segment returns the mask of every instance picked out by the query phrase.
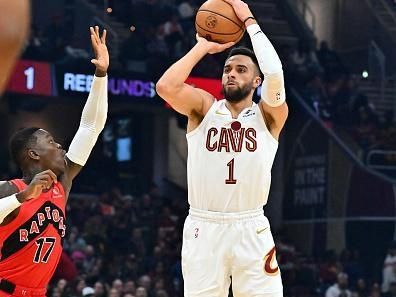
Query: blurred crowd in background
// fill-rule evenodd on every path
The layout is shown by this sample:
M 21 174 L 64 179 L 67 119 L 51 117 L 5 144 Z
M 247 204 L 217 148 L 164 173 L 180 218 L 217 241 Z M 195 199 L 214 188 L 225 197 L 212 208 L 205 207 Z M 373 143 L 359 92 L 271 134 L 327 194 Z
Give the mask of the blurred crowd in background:
M 174 196 L 163 195 L 153 184 L 148 192 L 138 197 L 124 194 L 116 187 L 91 199 L 77 198 L 71 197 L 68 209 L 68 230 L 64 245 L 64 252 L 51 286 L 48 297 L 77 297 L 84 296 L 107 297 L 183 297 L 183 281 L 180 260 L 183 222 L 188 212 L 188 207 L 186 193 L 176 191 Z M 277 257 L 283 280 L 285 296 L 294 297 L 367 297 L 396 297 L 396 242 L 391 242 L 386 259 L 377 259 L 375 267 L 367 267 L 357 250 L 345 250 L 338 254 L 333 249 L 317 255 L 305 255 L 294 246 L 281 232 L 274 234 L 277 251 Z
M 359 83 L 363 78 L 350 73 L 337 53 L 329 47 L 326 41 L 322 41 L 317 48 L 304 39 L 294 46 L 284 46 L 277 49 L 282 61 L 287 83 L 297 87 L 305 99 L 329 127 L 346 129 L 363 151 L 374 149 L 396 150 L 396 128 L 392 109 L 380 115 L 375 106 L 359 88 Z M 200 2 L 199 0 L 172 1 L 148 0 L 150 1 L 131 0 L 133 1 L 110 1 L 109 5 L 112 9 L 112 16 L 128 25 L 133 21 L 133 26 L 136 28 L 122 44 L 117 63 L 112 62 L 112 67 L 135 72 L 145 72 L 150 71 L 153 77 L 158 77 L 174 62 L 183 56 L 196 43 L 194 22 L 195 14 Z M 52 17 L 50 25 L 46 28 L 39 28 L 33 24 L 32 33 L 23 57 L 29 59 L 50 61 L 62 65 L 66 64 L 78 69 L 86 65 L 85 61 L 90 57 L 89 49 L 73 45 L 74 27 L 67 21 L 67 15 L 56 14 Z M 225 52 L 217 55 L 207 55 L 193 71 L 194 75 L 206 77 L 220 78 L 225 57 Z M 249 40 L 246 35 L 240 44 L 249 46 Z

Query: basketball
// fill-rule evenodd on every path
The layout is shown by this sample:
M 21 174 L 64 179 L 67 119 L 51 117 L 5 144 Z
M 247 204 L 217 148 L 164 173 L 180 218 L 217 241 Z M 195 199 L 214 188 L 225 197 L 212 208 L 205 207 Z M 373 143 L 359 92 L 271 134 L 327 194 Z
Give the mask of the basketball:
M 243 36 L 245 29 L 243 22 L 236 15 L 231 5 L 222 0 L 208 0 L 200 7 L 196 15 L 195 27 L 198 35 L 210 41 L 219 43 L 238 42 Z

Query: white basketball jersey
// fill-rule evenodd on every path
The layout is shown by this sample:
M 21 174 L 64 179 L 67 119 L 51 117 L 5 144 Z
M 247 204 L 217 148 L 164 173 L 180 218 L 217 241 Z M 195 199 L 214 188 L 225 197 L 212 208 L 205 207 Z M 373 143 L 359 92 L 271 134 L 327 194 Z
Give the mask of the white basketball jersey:
M 214 103 L 198 127 L 186 135 L 188 144 L 187 176 L 188 180 L 188 198 L 190 206 L 197 209 L 224 212 L 238 212 L 262 208 L 267 203 L 271 180 L 271 170 L 278 145 L 277 140 L 272 136 L 267 128 L 260 109 L 258 105 L 254 103 L 252 107 L 244 109 L 239 115 L 237 119 L 232 119 L 232 115 L 225 105 L 226 100 L 221 100 Z

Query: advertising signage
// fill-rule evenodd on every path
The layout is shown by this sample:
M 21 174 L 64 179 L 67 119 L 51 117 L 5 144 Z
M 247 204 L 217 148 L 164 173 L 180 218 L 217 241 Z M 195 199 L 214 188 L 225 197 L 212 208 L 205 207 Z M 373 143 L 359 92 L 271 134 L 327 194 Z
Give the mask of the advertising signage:
M 19 60 L 10 79 L 7 89 L 8 93 L 27 95 L 35 95 L 51 97 L 77 97 L 85 98 L 82 94 L 87 94 L 90 90 L 93 78 L 93 73 L 72 70 L 63 67 L 48 63 L 28 60 Z M 156 94 L 155 85 L 155 81 L 148 75 L 125 73 L 123 74 L 110 72 L 108 84 L 109 94 L 114 99 L 119 98 L 125 100 L 153 103 L 157 103 L 162 102 Z M 210 93 L 218 100 L 225 97 L 222 93 L 221 80 L 198 77 L 188 77 L 186 83 L 198 88 L 203 89 Z M 260 90 L 258 89 L 258 95 Z
M 115 77 L 109 76 L 108 86 L 109 94 L 110 95 L 128 97 L 142 98 L 153 99 L 156 95 L 155 86 L 154 82 L 148 80 L 132 79 Z M 88 93 L 91 87 L 93 75 L 82 74 L 80 73 L 65 72 L 62 76 L 62 91 L 66 94 L 69 92 L 84 93 Z
M 52 75 L 53 74 L 51 64 L 43 62 L 31 61 L 26 60 L 22 60 L 17 63 L 11 76 L 6 90 L 13 93 L 26 94 L 48 96 L 56 95 L 56 89 L 54 85 L 54 81 Z
M 70 97 L 80 96 L 83 94 L 88 94 L 92 84 L 93 76 L 92 72 L 90 73 L 78 72 L 48 63 L 26 60 L 19 60 L 9 81 L 6 91 L 13 94 L 31 95 L 35 95 L 51 97 Z M 140 100 L 146 102 L 159 102 L 155 89 L 155 82 L 151 79 L 141 75 L 110 73 L 108 83 L 109 95 L 113 98 L 120 98 L 130 100 Z

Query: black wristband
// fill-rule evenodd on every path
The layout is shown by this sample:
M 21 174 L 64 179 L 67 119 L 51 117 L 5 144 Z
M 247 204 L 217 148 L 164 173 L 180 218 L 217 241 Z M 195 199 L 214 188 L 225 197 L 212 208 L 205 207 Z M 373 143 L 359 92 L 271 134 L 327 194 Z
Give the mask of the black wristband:
M 250 16 L 246 18 L 243 22 L 245 25 L 245 22 L 249 20 L 250 19 L 257 20 L 252 16 Z

